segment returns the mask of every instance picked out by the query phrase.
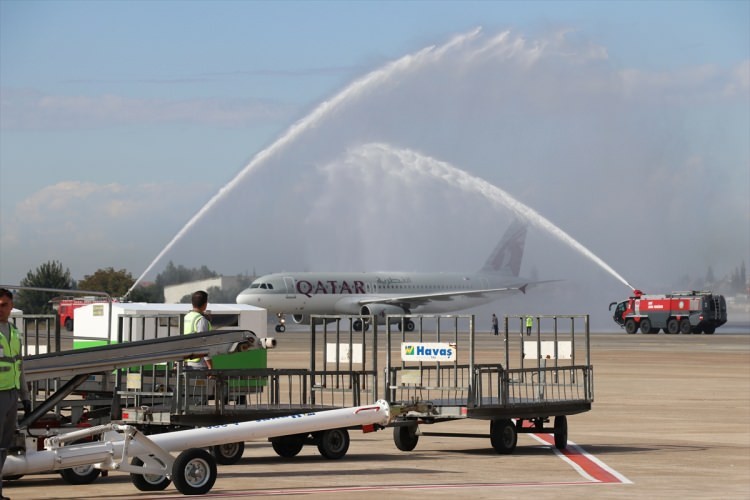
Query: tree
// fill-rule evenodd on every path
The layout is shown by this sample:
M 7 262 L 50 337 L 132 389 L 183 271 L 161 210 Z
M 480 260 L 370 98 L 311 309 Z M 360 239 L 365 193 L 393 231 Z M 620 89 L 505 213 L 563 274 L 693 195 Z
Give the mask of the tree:
M 124 269 L 116 271 L 111 267 L 97 270 L 93 275 L 87 275 L 77 284 L 81 290 L 98 291 L 107 293 L 113 297 L 121 297 L 126 293 L 135 281 L 131 274 Z
M 217 277 L 218 273 L 210 270 L 205 265 L 198 269 L 189 269 L 181 265 L 175 266 L 171 260 L 163 272 L 157 275 L 156 282 L 162 289 L 166 286 L 204 279 Z
M 76 288 L 76 283 L 71 277 L 69 269 L 64 269 L 61 263 L 57 261 L 49 261 L 39 266 L 35 271 L 29 271 L 26 276 L 19 284 L 24 287 L 52 288 L 56 289 L 69 290 Z M 28 290 L 19 290 L 14 300 L 16 307 L 23 310 L 25 314 L 52 314 L 53 310 L 50 300 L 60 292 L 44 292 Z

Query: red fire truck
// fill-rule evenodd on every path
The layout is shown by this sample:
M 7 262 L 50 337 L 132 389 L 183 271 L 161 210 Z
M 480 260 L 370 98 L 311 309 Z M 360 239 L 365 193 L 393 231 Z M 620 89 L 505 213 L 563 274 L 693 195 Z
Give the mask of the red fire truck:
M 52 299 L 53 308 L 56 310 L 59 317 L 60 325 L 64 326 L 67 331 L 73 331 L 74 323 L 74 313 L 75 309 L 88 304 L 95 303 L 108 303 L 109 301 L 101 297 L 91 296 L 77 297 L 63 296 Z
M 659 295 L 648 295 L 639 290 L 634 290 L 634 295 L 623 302 L 611 302 L 609 309 L 616 305 L 614 316 L 614 321 L 624 328 L 628 334 L 634 334 L 640 328 L 642 333 L 658 333 L 660 329 L 669 334 L 677 334 L 702 333 L 713 334 L 717 328 L 727 322 L 727 308 L 724 296 L 702 291 L 673 292 L 669 294 Z

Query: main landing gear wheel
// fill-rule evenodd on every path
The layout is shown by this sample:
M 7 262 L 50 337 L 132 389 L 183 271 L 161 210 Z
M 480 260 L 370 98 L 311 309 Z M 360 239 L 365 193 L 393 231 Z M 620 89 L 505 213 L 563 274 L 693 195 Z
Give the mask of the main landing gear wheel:
M 216 481 L 217 475 L 217 467 L 214 459 L 208 451 L 198 448 L 193 448 L 183 451 L 177 458 L 173 466 L 172 477 L 176 488 L 182 493 L 186 495 L 202 495 L 210 491 Z
M 556 416 L 554 420 L 554 439 L 555 445 L 557 449 L 562 450 L 567 447 L 568 435 L 568 431 L 567 418 L 564 414 L 560 416 Z
M 493 448 L 500 454 L 511 454 L 515 449 L 517 442 L 517 430 L 511 419 L 499 419 L 497 420 L 492 420 L 490 424 L 490 437 Z
M 163 475 L 153 474 L 142 474 L 130 473 L 131 481 L 136 488 L 141 491 L 161 491 L 167 488 L 171 483 L 171 479 Z M 143 461 L 139 457 L 134 457 L 131 462 L 131 465 L 139 467 L 143 465 Z
M 332 429 L 323 431 L 316 436 L 318 441 L 318 449 L 321 455 L 328 459 L 340 459 L 347 453 L 350 443 L 350 439 L 348 431 L 345 429 Z
M 296 435 L 282 436 L 271 439 L 271 443 L 274 450 L 278 455 L 284 458 L 290 458 L 295 456 L 302 450 L 307 434 L 298 434 Z
M 220 445 L 216 445 L 211 448 L 211 452 L 219 465 L 232 465 L 237 463 L 242 458 L 245 447 L 245 442 L 237 442 L 235 443 L 231 443 Z
M 417 445 L 419 440 L 419 436 L 417 433 L 417 425 L 406 425 L 402 426 L 395 426 L 393 435 L 395 444 L 398 449 L 402 451 L 412 451 Z

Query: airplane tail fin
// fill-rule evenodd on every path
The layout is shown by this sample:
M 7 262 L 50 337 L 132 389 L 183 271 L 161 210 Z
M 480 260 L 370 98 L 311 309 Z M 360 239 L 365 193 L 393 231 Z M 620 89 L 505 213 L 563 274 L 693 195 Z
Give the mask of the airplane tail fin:
M 527 230 L 527 225 L 516 218 L 504 234 L 502 238 L 485 263 L 481 270 L 483 272 L 493 272 L 500 273 L 511 276 L 519 276 L 522 260 Z

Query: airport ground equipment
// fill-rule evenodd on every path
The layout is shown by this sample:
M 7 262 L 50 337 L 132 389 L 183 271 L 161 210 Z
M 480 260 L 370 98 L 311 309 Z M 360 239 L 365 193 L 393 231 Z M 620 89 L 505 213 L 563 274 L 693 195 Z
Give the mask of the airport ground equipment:
M 724 296 L 705 291 L 695 291 L 675 292 L 660 295 L 646 294 L 639 290 L 634 290 L 634 294 L 626 300 L 619 302 L 612 302 L 609 307 L 610 311 L 615 306 L 613 319 L 618 324 L 629 334 L 634 334 L 639 330 L 645 334 L 654 334 L 662 330 L 668 334 L 702 334 L 713 334 L 715 330 L 727 321 L 727 308 Z
M 310 401 L 316 404 L 345 404 L 350 401 L 364 402 L 376 396 L 389 402 L 393 413 L 394 442 L 401 451 L 412 451 L 422 436 L 455 434 L 424 431 L 425 426 L 470 418 L 489 421 L 489 434 L 457 434 L 463 437 L 486 437 L 498 453 L 506 454 L 514 452 L 518 433 L 549 433 L 554 435 L 556 446 L 561 449 L 567 445 L 567 417 L 590 410 L 594 399 L 593 367 L 590 359 L 589 320 L 588 315 L 534 315 L 537 331 L 531 336 L 526 335 L 525 316 L 506 316 L 504 337 L 494 337 L 495 348 L 481 353 L 482 363 L 478 361 L 473 315 L 390 315 L 386 318 L 384 335 L 375 324 L 371 332 L 359 332 L 351 325 L 362 318 L 342 316 L 313 316 L 311 324 Z M 519 329 L 511 334 L 510 327 L 517 319 Z M 412 331 L 404 324 L 410 320 L 414 326 Z
M 204 448 L 230 443 L 308 433 L 325 433 L 330 430 L 361 425 L 365 431 L 387 425 L 390 419 L 389 404 L 379 400 L 375 404 L 320 412 L 312 412 L 247 422 L 211 426 L 148 436 L 129 425 L 108 424 L 46 438 L 43 450 L 10 455 L 5 461 L 4 474 L 10 476 L 57 470 L 93 467 L 99 470 L 129 472 L 134 486 L 143 491 L 164 490 L 172 481 L 182 494 L 204 494 L 211 490 L 217 478 L 216 460 Z M 172 452 L 181 452 L 175 458 Z

